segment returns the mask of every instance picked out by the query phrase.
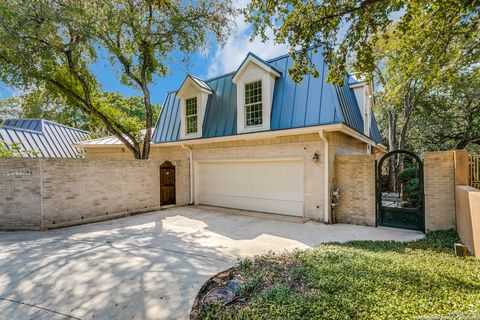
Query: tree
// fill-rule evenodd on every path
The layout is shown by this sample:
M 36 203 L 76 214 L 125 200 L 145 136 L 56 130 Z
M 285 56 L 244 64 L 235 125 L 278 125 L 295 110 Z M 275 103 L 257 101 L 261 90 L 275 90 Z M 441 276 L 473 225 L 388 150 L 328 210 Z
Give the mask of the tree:
M 352 59 L 354 71 L 360 72 L 369 79 L 375 69 L 376 42 L 389 35 L 383 32 L 394 22 L 398 25 L 396 38 L 406 43 L 421 45 L 423 40 L 427 40 L 429 49 L 426 59 L 437 59 L 446 52 L 442 47 L 452 35 L 479 39 L 479 23 L 480 7 L 477 0 L 356 0 L 348 1 L 326 0 L 319 1 L 315 0 L 252 0 L 245 10 L 246 20 L 253 23 L 253 36 L 261 36 L 265 41 L 268 28 L 274 30 L 274 40 L 278 43 L 288 43 L 290 47 L 290 54 L 294 59 L 294 64 L 289 71 L 294 80 L 300 81 L 307 72 L 318 75 L 315 65 L 310 61 L 308 51 L 310 47 L 321 46 L 326 63 L 330 69 L 328 80 L 337 83 L 342 82 L 347 68 L 347 62 Z M 480 49 L 478 42 L 471 47 L 463 46 L 461 52 L 466 55 L 473 54 Z M 412 63 L 423 63 L 423 61 L 411 60 Z
M 19 143 L 16 143 L 8 144 L 4 141 L 0 141 L 0 158 L 10 158 L 15 157 L 30 156 L 34 156 L 38 155 L 38 152 L 30 150 L 22 150 L 22 149 Z
M 68 101 L 59 96 L 55 97 L 44 89 L 38 88 L 38 89 L 18 95 L 6 99 L 0 100 L 0 116 L 8 118 L 40 118 L 60 123 L 65 125 L 84 130 L 89 131 L 92 137 L 105 136 L 108 132 L 102 121 L 85 113 L 80 109 L 68 104 Z M 120 118 L 122 122 L 129 122 L 134 123 L 135 130 L 139 132 L 143 128 L 146 118 L 143 98 L 138 96 L 123 98 L 121 94 L 101 91 L 99 94 L 99 104 L 110 114 L 115 115 L 116 118 Z M 152 119 L 158 118 L 161 106 L 156 104 L 152 104 Z
M 409 147 L 415 150 L 424 151 L 447 150 L 454 149 L 475 148 L 472 144 L 476 141 L 480 140 L 480 69 L 479 67 L 462 72 L 458 78 L 450 82 L 446 82 L 435 91 L 426 96 L 419 102 L 419 106 L 417 111 L 412 118 L 412 127 L 408 134 Z
M 76 0 L 42 0 L 26 2 L 18 0 L 5 0 L 0 3 L 0 80 L 11 86 L 23 88 L 42 87 L 55 96 L 61 96 L 70 105 L 103 122 L 107 129 L 121 141 L 137 159 L 147 159 L 149 155 L 153 113 L 150 98 L 150 87 L 155 75 L 164 76 L 169 72 L 168 64 L 176 52 L 191 53 L 205 46 L 214 37 L 221 46 L 230 32 L 229 17 L 235 13 L 230 1 L 202 0 L 190 2 L 167 0 L 162 1 L 146 0 L 114 0 L 98 1 Z M 117 110 L 108 106 L 102 97 L 100 85 L 89 68 L 98 58 L 99 51 L 107 55 L 122 84 L 136 88 L 142 92 L 145 120 L 142 127 L 146 129 L 144 136 L 139 137 L 138 124 L 128 118 L 118 117 Z

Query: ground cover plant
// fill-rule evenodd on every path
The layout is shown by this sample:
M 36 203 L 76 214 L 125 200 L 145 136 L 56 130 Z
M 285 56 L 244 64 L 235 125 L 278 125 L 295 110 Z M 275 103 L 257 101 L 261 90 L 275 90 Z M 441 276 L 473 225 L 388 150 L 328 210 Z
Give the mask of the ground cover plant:
M 355 241 L 342 244 L 338 243 L 325 244 L 313 249 L 279 255 L 269 254 L 241 261 L 237 266 L 229 270 L 218 279 L 213 278 L 209 285 L 219 285 L 231 278 L 242 280 L 243 284 L 237 297 L 232 303 L 225 305 L 218 303 L 202 304 L 202 295 L 206 290 L 201 291 L 192 311 L 192 319 L 422 319 L 442 316 L 446 319 L 478 319 L 480 315 L 480 262 L 472 257 L 460 258 L 453 255 L 453 243 L 458 240 L 455 231 L 438 231 L 427 234 L 424 239 L 406 243 L 387 241 Z

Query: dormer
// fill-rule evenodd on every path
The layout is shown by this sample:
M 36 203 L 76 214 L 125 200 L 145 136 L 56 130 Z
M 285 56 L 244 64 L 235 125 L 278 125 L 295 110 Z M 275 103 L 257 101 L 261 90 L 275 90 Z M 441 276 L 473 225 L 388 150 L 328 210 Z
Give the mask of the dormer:
M 270 126 L 271 112 L 275 82 L 276 78 L 280 77 L 280 72 L 274 67 L 260 58 L 251 53 L 249 53 L 232 78 L 233 83 L 237 86 L 237 133 L 243 133 L 270 130 Z
M 177 93 L 176 96 L 180 101 L 180 113 L 181 117 L 180 124 L 180 139 L 189 139 L 202 137 L 202 131 L 204 116 L 209 95 L 213 93 L 213 90 L 202 80 L 188 74 Z
M 372 119 L 371 117 L 372 113 L 372 106 L 373 102 L 372 95 L 372 88 L 370 84 L 364 81 L 356 81 L 353 83 L 349 84 L 349 86 L 354 92 L 354 94 L 361 112 L 364 126 L 364 132 L 363 132 L 366 136 L 370 136 L 370 132 Z

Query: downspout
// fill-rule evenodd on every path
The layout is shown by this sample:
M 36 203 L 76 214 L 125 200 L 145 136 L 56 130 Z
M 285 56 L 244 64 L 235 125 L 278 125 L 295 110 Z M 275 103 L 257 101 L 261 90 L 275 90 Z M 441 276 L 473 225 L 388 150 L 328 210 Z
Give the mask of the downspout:
M 189 176 L 190 198 L 189 205 L 191 205 L 193 204 L 194 196 L 194 190 L 193 171 L 193 152 L 191 148 L 192 147 L 187 147 L 186 145 L 182 143 L 181 146 L 184 149 L 189 151 Z
M 329 196 L 330 192 L 329 187 L 329 145 L 328 140 L 325 136 L 324 134 L 324 130 L 320 130 L 319 135 L 322 141 L 323 141 L 324 149 L 324 204 L 324 221 L 327 225 L 329 222 L 329 213 L 330 205 Z

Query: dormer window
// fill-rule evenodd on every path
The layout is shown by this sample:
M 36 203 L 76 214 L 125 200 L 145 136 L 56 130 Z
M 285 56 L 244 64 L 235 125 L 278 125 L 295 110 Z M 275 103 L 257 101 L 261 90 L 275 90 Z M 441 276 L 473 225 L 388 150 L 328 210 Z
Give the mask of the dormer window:
M 195 133 L 198 131 L 198 124 L 197 103 L 197 99 L 195 96 L 194 98 L 186 99 L 186 135 L 190 134 Z
M 262 93 L 262 81 L 260 80 L 258 81 L 252 82 L 245 85 L 245 127 L 261 126 L 263 122 Z
M 180 100 L 179 108 L 180 106 L 180 139 L 190 139 L 202 137 L 202 131 L 207 102 L 213 91 L 207 83 L 198 78 L 188 75 L 175 96 Z
M 237 133 L 246 133 L 270 130 L 271 113 L 275 83 L 275 79 L 280 77 L 280 72 L 277 67 L 263 60 L 251 53 L 249 53 L 232 78 L 232 82 L 237 86 Z

